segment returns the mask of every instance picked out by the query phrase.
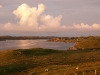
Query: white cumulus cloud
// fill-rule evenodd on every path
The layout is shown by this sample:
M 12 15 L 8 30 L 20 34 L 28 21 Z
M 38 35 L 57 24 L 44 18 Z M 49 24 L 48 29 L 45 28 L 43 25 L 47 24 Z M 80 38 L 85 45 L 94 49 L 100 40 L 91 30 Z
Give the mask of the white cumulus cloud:
M 43 4 L 39 4 L 38 7 L 39 8 L 33 7 L 32 8 L 26 4 L 23 4 L 17 8 L 18 9 L 13 12 L 16 16 L 16 17 L 20 18 L 20 21 L 19 24 L 22 25 L 34 26 L 32 25 L 37 26 L 38 24 L 38 22 L 37 22 L 40 15 L 40 13 L 41 15 L 43 11 L 44 13 L 45 7 Z
M 73 28 L 78 30 L 81 31 L 91 31 L 100 30 L 100 24 L 93 24 L 91 25 L 82 23 L 80 24 L 75 24 L 74 23 Z

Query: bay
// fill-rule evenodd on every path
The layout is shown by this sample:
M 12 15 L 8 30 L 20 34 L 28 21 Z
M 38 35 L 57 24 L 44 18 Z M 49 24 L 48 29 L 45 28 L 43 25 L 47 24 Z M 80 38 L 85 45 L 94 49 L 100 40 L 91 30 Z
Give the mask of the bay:
M 57 42 L 50 42 L 46 40 L 7 40 L 5 41 L 0 41 L 0 50 L 6 50 L 19 49 L 24 49 L 37 48 L 51 49 L 60 50 L 66 50 L 70 47 L 74 46 L 75 43 L 71 43 Z

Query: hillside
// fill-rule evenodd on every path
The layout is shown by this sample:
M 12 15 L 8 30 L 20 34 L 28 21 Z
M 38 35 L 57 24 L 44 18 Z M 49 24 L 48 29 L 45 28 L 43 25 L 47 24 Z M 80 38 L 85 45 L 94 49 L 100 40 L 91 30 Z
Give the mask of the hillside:
M 85 73 L 85 75 L 94 75 L 95 69 L 97 72 L 97 74 L 100 74 L 100 50 L 77 50 L 73 51 L 73 50 L 64 51 L 60 51 L 48 49 L 35 48 L 33 49 L 21 49 L 15 50 L 1 51 L 0 54 L 0 75 L 65 75 L 63 74 L 72 75 L 76 75 L 74 74 L 83 75 L 81 74 Z
M 85 49 L 86 48 L 100 48 L 100 37 L 90 37 L 88 38 L 76 43 L 77 44 L 73 47 Z

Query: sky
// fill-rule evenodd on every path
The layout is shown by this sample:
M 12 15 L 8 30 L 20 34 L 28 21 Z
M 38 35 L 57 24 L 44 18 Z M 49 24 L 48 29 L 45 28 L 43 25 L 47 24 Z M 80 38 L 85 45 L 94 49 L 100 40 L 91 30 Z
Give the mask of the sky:
M 19 0 L 21 1 L 15 0 L 0 0 L 0 36 L 10 35 L 11 36 L 69 36 L 73 37 L 76 36 L 100 36 L 100 0 Z

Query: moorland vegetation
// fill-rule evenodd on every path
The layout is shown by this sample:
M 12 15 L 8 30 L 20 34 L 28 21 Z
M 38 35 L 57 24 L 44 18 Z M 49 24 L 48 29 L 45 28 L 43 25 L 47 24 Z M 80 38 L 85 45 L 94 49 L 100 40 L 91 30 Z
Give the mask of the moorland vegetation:
M 43 49 L 39 48 L 36 48 L 32 49 L 21 49 L 13 50 L 1 51 L 0 54 L 0 75 L 77 75 L 75 74 L 80 75 L 94 75 L 95 73 L 95 69 L 96 71 L 96 75 L 99 75 L 100 73 L 100 50 L 70 50 L 62 51 L 64 50 L 57 51 L 59 50 Z

